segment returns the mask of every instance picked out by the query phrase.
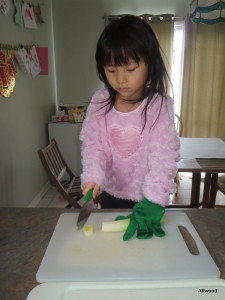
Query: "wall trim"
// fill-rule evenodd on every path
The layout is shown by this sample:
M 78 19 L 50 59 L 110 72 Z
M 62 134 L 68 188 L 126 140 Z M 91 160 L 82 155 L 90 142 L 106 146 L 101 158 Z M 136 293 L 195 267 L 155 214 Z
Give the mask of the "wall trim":
M 39 202 L 40 202 L 43 197 L 48 191 L 51 187 L 50 181 L 48 181 L 42 188 L 39 192 L 34 198 L 28 206 L 30 208 L 38 207 L 37 206 Z

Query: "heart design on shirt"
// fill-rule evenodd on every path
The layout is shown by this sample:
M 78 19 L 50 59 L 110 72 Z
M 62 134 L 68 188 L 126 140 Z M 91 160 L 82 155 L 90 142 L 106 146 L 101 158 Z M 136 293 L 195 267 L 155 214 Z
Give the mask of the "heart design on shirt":
M 115 150 L 124 157 L 127 157 L 135 153 L 140 146 L 143 138 L 141 134 L 141 130 L 139 128 L 132 126 L 124 128 L 119 126 L 112 126 L 110 130 L 110 136 L 112 144 Z

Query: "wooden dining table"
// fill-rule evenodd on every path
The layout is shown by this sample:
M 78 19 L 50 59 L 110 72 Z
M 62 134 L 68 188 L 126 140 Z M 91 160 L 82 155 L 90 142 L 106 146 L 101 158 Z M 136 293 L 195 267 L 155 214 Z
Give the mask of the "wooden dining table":
M 178 172 L 192 172 L 192 184 L 190 206 L 196 208 L 201 206 L 204 208 L 211 208 L 215 207 L 216 196 L 217 190 L 217 182 L 219 173 L 225 173 L 225 142 L 218 138 L 180 138 L 181 147 L 180 148 L 180 160 L 178 163 Z M 200 199 L 200 194 L 201 174 L 205 172 L 203 195 L 202 199 Z

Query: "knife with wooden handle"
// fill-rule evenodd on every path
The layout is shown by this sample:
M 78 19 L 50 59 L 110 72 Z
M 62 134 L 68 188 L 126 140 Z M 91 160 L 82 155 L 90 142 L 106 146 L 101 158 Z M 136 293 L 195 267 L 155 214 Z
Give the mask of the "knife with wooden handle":
M 83 227 L 92 211 L 94 208 L 93 191 L 93 189 L 90 189 L 86 194 L 83 201 L 84 201 L 84 205 L 82 207 L 80 212 L 78 216 L 77 223 L 77 229 L 79 230 Z

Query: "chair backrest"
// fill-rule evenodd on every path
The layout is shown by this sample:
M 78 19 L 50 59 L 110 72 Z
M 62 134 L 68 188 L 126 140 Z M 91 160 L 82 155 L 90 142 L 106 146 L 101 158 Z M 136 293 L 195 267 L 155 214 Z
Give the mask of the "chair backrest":
M 52 139 L 51 143 L 43 149 L 38 149 L 38 154 L 51 182 L 68 202 L 75 207 L 81 207 L 77 203 L 82 196 L 82 192 L 80 186 L 80 177 L 76 177 L 66 163 L 59 149 L 55 139 Z M 61 183 L 66 180 L 67 185 Z
M 177 132 L 177 133 L 179 137 L 182 136 L 183 126 L 182 119 L 181 121 L 180 115 L 179 117 L 176 113 L 175 115 L 175 124 Z
M 220 190 L 225 196 L 225 174 L 222 174 L 218 176 L 218 180 L 217 185 L 218 190 Z
M 74 177 L 74 176 L 71 170 L 66 163 L 63 157 L 62 156 L 55 139 L 52 139 L 51 143 L 45 148 L 43 149 L 38 150 L 38 153 L 43 165 L 47 172 L 51 179 L 53 175 L 59 182 L 63 176 L 67 173 L 68 173 L 70 177 Z

